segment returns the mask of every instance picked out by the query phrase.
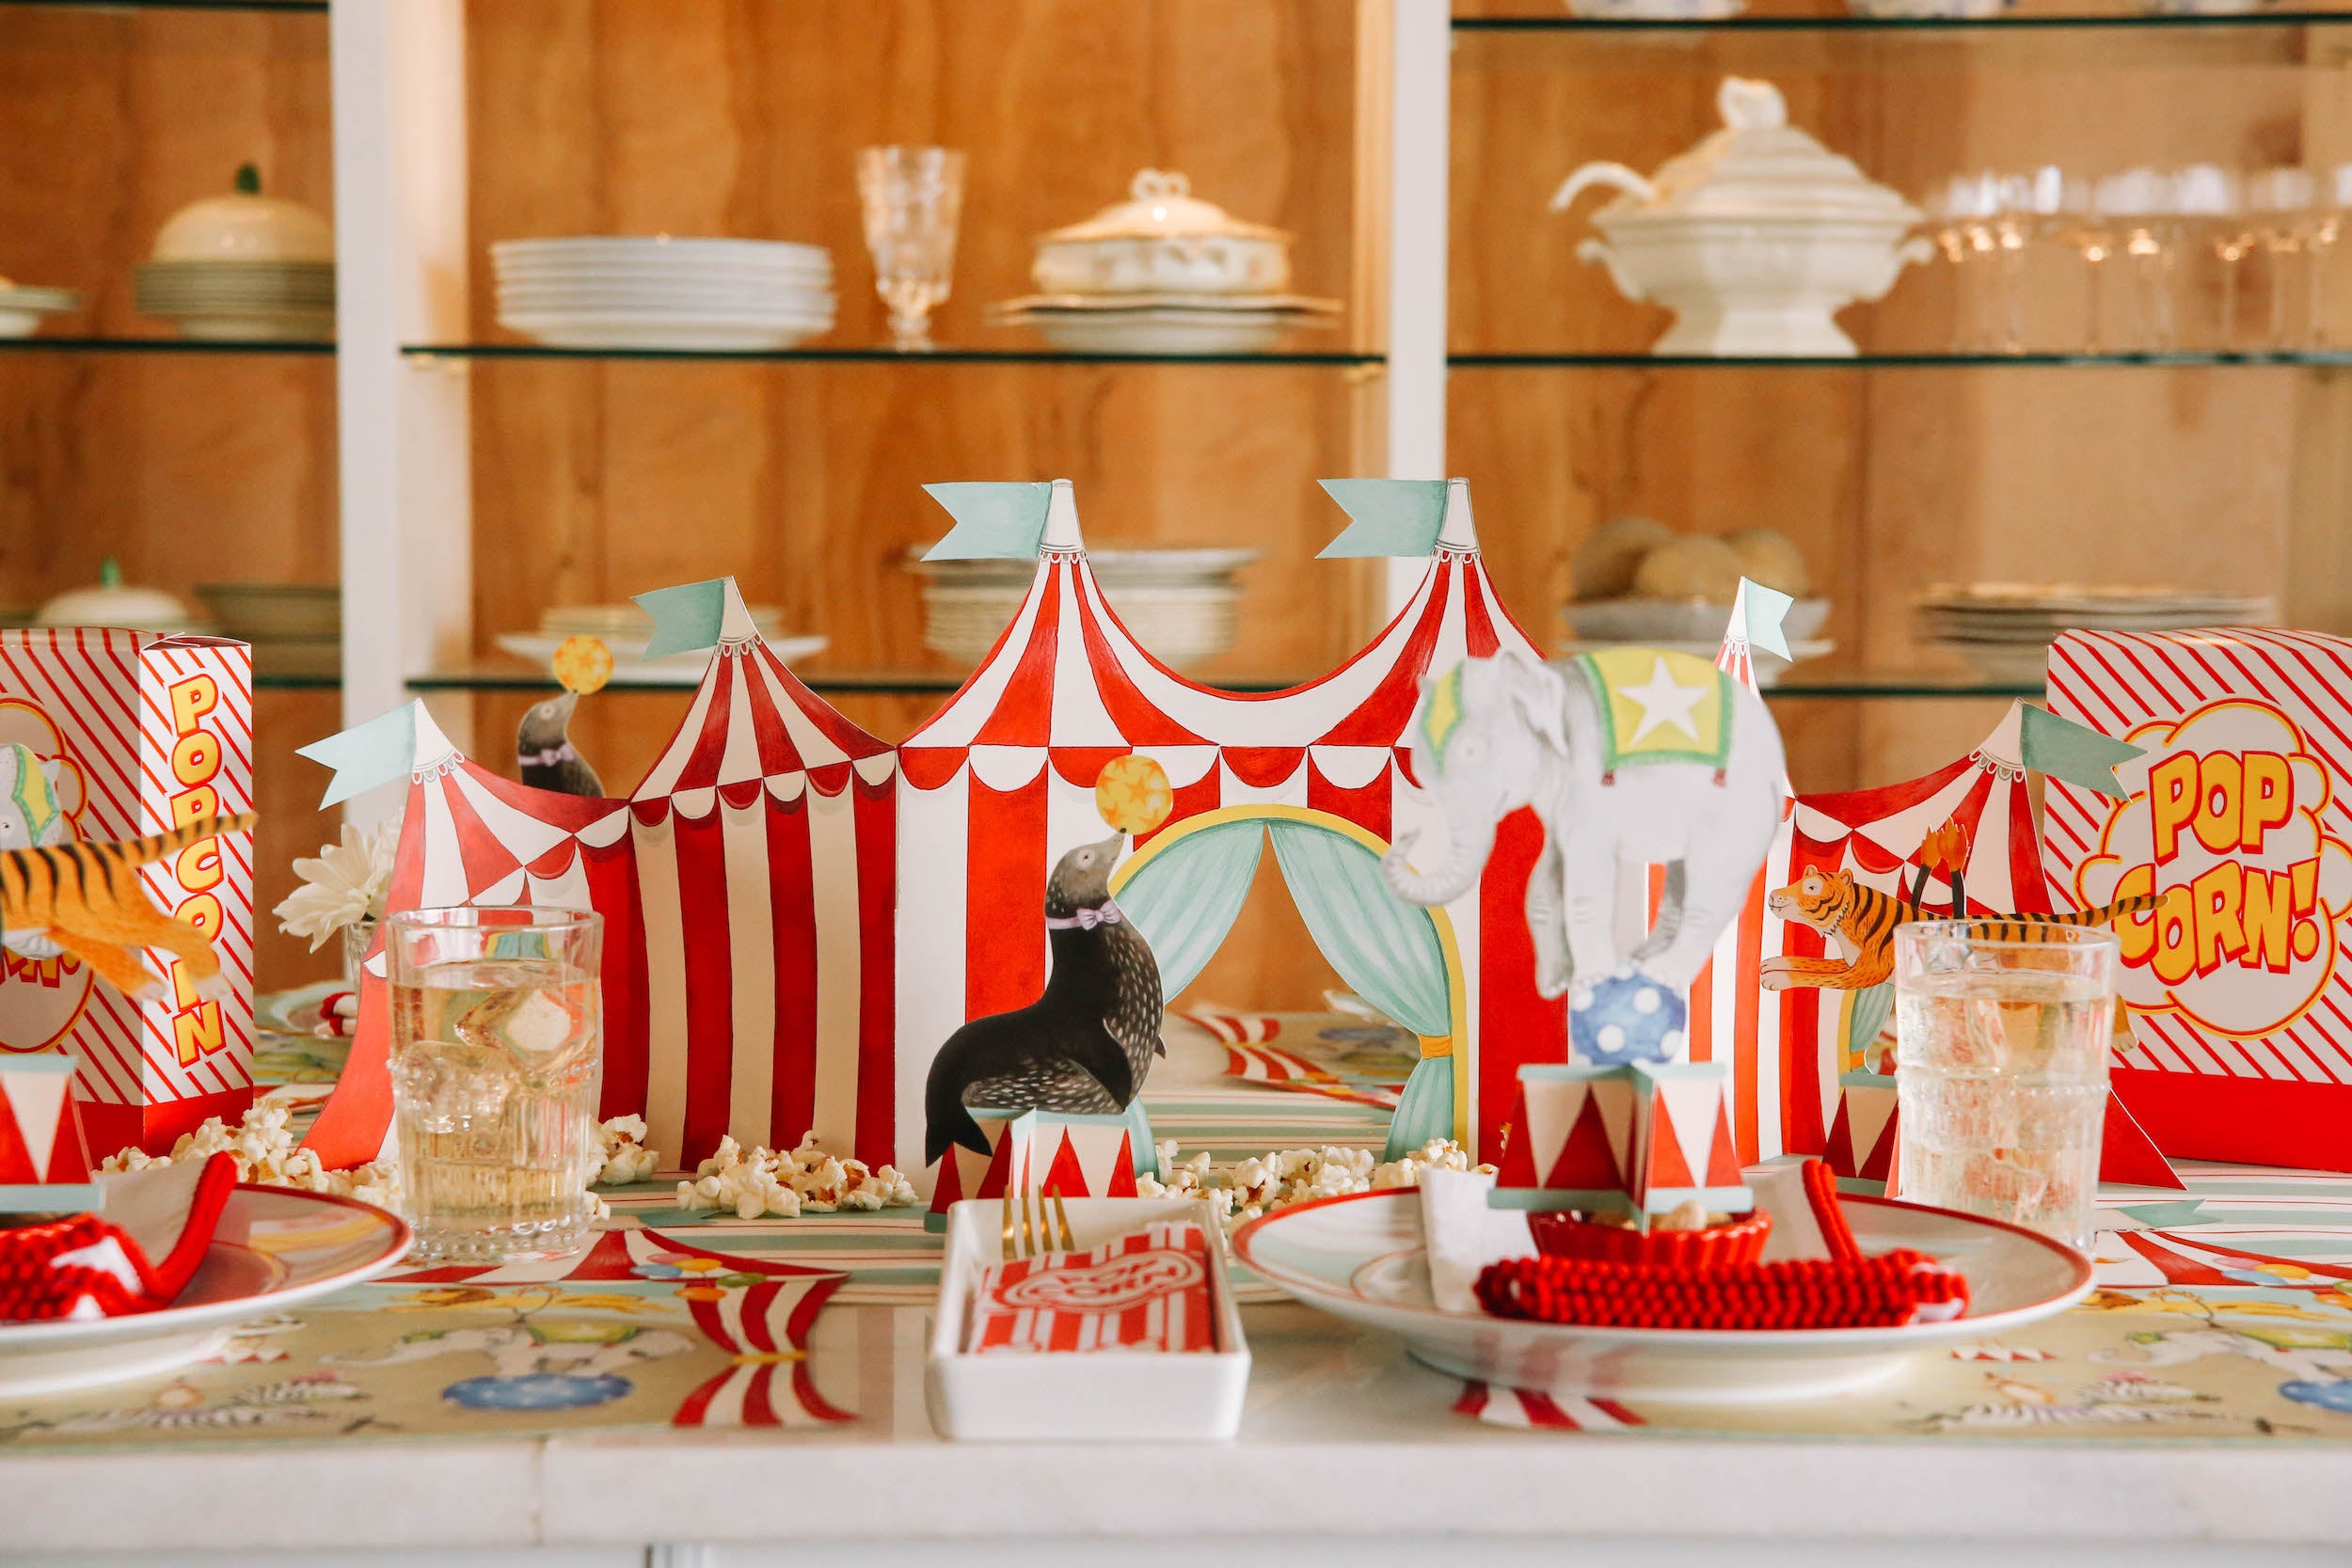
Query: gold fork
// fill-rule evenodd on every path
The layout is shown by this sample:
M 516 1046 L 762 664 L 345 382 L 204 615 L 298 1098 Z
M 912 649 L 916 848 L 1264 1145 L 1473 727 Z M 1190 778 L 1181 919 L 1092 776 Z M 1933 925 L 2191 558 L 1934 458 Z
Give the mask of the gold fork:
M 1053 1213 L 1049 1218 L 1045 1204 L 1046 1195 L 1038 1195 L 1034 1218 L 1031 1210 L 1031 1194 L 1024 1188 L 1016 1197 L 1014 1189 L 1009 1185 L 1003 1196 L 1002 1259 L 1009 1261 L 1055 1250 L 1074 1251 L 1074 1240 L 1059 1190 L 1051 1192 Z

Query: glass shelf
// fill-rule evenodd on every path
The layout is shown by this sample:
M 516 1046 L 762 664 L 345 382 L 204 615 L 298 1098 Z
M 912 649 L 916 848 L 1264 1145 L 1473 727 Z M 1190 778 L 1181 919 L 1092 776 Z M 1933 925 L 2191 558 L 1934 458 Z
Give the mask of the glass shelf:
M 1944 672 L 1883 673 L 1830 670 L 1819 672 L 1802 667 L 1789 670 L 1778 683 L 1762 689 L 1767 699 L 1847 700 L 1924 699 L 1928 700 L 2042 698 L 2046 693 L 2041 679 L 2024 682 L 1995 679 L 1971 671 Z
M 328 0 L 0 0 L 0 8 L 109 10 L 114 11 L 156 10 L 238 13 L 298 13 L 326 14 L 328 9 Z
M 2194 352 L 2071 354 L 2066 353 L 1979 354 L 1926 353 L 1866 354 L 1851 356 L 1661 356 L 1638 353 L 1458 353 L 1448 356 L 1449 368 L 1459 370 L 1547 369 L 1607 369 L 1629 370 L 1702 368 L 1867 370 L 1877 368 L 2300 368 L 2335 369 L 2352 366 L 2352 349 L 2306 352 Z
M 2254 11 L 2237 14 L 2190 14 L 2002 15 L 1979 18 L 1925 18 L 1841 15 L 1741 16 L 1708 21 L 1559 17 L 1493 17 L 1455 18 L 1452 25 L 1457 33 L 1585 33 L 1590 34 L 1810 32 L 1920 32 L 2108 29 L 2290 27 L 2352 24 L 2352 11 Z
M 160 337 L 147 338 L 37 336 L 18 339 L 0 339 L 0 352 L 78 354 L 310 355 L 333 356 L 336 346 L 332 341 L 287 341 L 212 340 Z
M 253 678 L 253 686 L 258 690 L 317 691 L 340 690 L 343 682 L 338 674 L 268 673 L 257 672 Z
M 529 360 L 646 361 L 743 361 L 761 362 L 1050 365 L 1057 364 L 1275 365 L 1291 366 L 1371 367 L 1385 363 L 1383 355 L 1354 351 L 1321 351 L 1196 354 L 1071 352 L 1043 348 L 944 347 L 924 353 L 905 353 L 883 347 L 800 347 L 768 350 L 713 350 L 559 347 L 526 343 L 409 344 L 402 352 L 409 356 Z
M 1944 699 L 2042 697 L 2042 684 L 1994 681 L 1970 672 L 1878 673 L 1797 669 L 1765 690 L 1767 697 L 1810 700 Z M 948 696 L 961 689 L 968 674 L 944 671 L 837 671 L 796 667 L 794 673 L 814 691 L 833 695 Z M 550 674 L 515 666 L 487 664 L 437 671 L 412 677 L 405 684 L 413 692 L 540 693 L 560 689 Z M 1229 692 L 1258 694 L 1287 689 L 1311 677 L 1234 675 L 1211 678 L 1202 683 Z M 615 678 L 604 690 L 690 696 L 694 684 Z M 257 685 L 299 686 L 306 683 L 280 678 Z
M 814 691 L 837 695 L 947 696 L 961 689 L 969 672 L 925 670 L 878 671 L 841 671 L 795 667 L 792 673 Z M 408 679 L 406 689 L 418 692 L 454 691 L 532 693 L 559 689 L 551 674 L 515 666 L 486 664 L 437 671 Z M 1216 689 L 1238 693 L 1263 693 L 1286 689 L 1310 677 L 1292 676 L 1273 677 L 1233 676 L 1206 682 Z M 639 680 L 619 675 L 603 689 L 691 695 L 696 686 L 691 682 Z

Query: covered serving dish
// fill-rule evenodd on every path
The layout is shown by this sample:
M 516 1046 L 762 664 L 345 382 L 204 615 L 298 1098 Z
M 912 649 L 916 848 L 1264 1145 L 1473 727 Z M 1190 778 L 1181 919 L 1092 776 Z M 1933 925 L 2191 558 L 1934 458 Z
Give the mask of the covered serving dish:
M 1606 265 L 1617 288 L 1630 299 L 1655 301 L 1675 312 L 1676 322 L 1651 351 L 1661 355 L 1848 356 L 1857 350 L 1832 317 L 1848 304 L 1883 298 L 1906 262 L 1928 259 L 1930 244 L 1909 233 L 1921 216 L 1894 190 L 1870 181 L 1854 164 L 1788 123 L 1785 100 L 1769 82 L 1726 77 L 1716 99 L 1724 125 L 1648 179 L 1615 162 L 1589 163 L 1570 175 L 1551 198 L 1553 211 L 1565 210 L 1585 189 L 1601 184 L 1621 193 L 1593 215 L 1600 236 L 1581 243 L 1579 257 Z
M 1185 175 L 1146 168 L 1133 177 L 1129 199 L 1106 208 L 1086 221 L 1049 232 L 1040 238 L 1031 276 L 1045 294 L 1161 293 L 1280 293 L 1290 286 L 1289 235 L 1282 230 L 1236 219 L 1216 205 L 1192 197 Z

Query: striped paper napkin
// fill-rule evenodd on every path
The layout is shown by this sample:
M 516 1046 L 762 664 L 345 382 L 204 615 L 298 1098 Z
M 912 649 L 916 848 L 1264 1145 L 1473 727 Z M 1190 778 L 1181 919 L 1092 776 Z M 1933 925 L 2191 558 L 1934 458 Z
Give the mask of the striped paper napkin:
M 1197 1224 L 1160 1222 L 1086 1252 L 1046 1254 L 988 1268 L 981 1275 L 965 1344 L 968 1353 L 1117 1351 L 1169 1353 L 1214 1351 L 1216 1337 L 1206 1239 Z

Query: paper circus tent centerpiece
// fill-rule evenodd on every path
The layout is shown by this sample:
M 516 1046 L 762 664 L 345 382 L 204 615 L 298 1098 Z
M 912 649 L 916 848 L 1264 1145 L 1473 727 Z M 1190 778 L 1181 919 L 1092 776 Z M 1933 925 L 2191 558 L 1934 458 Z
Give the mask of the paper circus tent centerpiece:
M 602 979 L 606 1034 L 602 1115 L 644 1114 L 651 1146 L 691 1166 L 731 1132 L 741 1142 L 788 1146 L 814 1129 L 832 1149 L 885 1164 L 894 1150 L 888 1069 L 895 760 L 890 750 L 810 693 L 758 639 L 731 578 L 646 595 L 661 653 L 713 645 L 711 664 L 677 733 L 630 800 L 560 795 L 510 783 L 461 755 L 416 703 L 306 752 L 339 769 L 328 803 L 405 770 L 411 782 L 387 909 L 538 904 L 597 910 L 606 919 Z M 351 1069 L 308 1142 L 333 1164 L 372 1158 L 389 1130 L 388 1025 L 379 958 L 365 983 Z
M 1313 942 L 1347 985 L 1422 1040 L 1422 1060 L 1399 1099 L 1391 1147 L 1457 1135 L 1476 1148 L 1510 1117 L 1522 1065 L 1567 1060 L 1564 1009 L 1537 995 L 1526 905 L 1542 831 L 1529 812 L 1504 817 L 1483 869 L 1459 895 L 1424 910 L 1392 894 L 1380 863 L 1394 843 L 1447 853 L 1444 822 L 1414 777 L 1408 748 L 1425 680 L 1472 657 L 1536 657 L 1483 568 L 1465 483 L 1342 480 L 1327 484 L 1351 522 L 1325 555 L 1417 557 L 1427 565 L 1405 606 L 1358 655 L 1324 678 L 1275 694 L 1238 696 L 1186 681 L 1141 647 L 1110 609 L 1089 565 L 1068 483 L 936 486 L 957 525 L 935 553 L 1034 560 L 1033 584 L 1011 626 L 962 688 L 897 750 L 865 734 L 808 691 L 756 638 L 731 580 L 647 594 L 661 653 L 711 646 L 711 663 L 674 739 L 628 800 L 550 795 L 504 781 L 459 755 L 416 705 L 309 749 L 339 770 L 328 802 L 399 775 L 410 784 L 390 905 L 557 903 L 605 914 L 606 1114 L 644 1113 L 654 1148 L 691 1166 L 724 1134 L 773 1146 L 813 1129 L 827 1148 L 920 1170 L 925 1078 L 935 1052 L 963 1023 L 1038 996 L 1050 961 L 1041 887 L 1057 857 L 1115 829 L 1129 839 L 1109 886 L 1119 910 L 1149 941 L 1171 1000 L 1200 972 L 1237 918 L 1268 845 Z M 332 1164 L 373 1157 L 389 1126 L 381 960 L 365 990 L 352 1065 L 310 1141 Z M 983 1161 L 956 1178 L 966 1192 L 985 1179 Z
M 1501 1041 L 1528 1059 L 1562 1059 L 1560 1010 L 1535 999 L 1520 905 L 1534 848 L 1533 821 L 1515 823 L 1480 885 L 1452 906 L 1423 912 L 1391 895 L 1378 860 L 1402 825 L 1432 828 L 1403 756 L 1423 676 L 1470 657 L 1534 649 L 1501 605 L 1481 562 L 1463 482 L 1337 482 L 1327 485 L 1355 520 L 1326 555 L 1423 555 L 1430 567 L 1408 603 L 1365 650 L 1325 679 L 1271 695 L 1240 697 L 1185 680 L 1136 643 L 1107 604 L 1088 562 L 1069 484 L 934 486 L 958 524 L 935 553 L 1037 558 L 1033 585 L 1010 627 L 961 690 L 901 746 L 898 1104 L 901 1148 L 917 1126 L 930 1056 L 966 1020 L 1020 1006 L 1041 990 L 1048 940 L 1036 891 L 1061 852 L 1102 836 L 1098 794 L 1106 765 L 1126 754 L 1149 756 L 1168 781 L 1166 819 L 1142 833 L 1112 881 L 1118 904 L 1149 939 L 1171 1000 L 1200 974 L 1238 916 L 1267 843 L 1316 946 L 1351 988 L 1422 1039 L 1423 1067 L 1400 1107 L 1391 1147 L 1477 1132 L 1479 1104 L 1470 1082 L 1473 1041 Z M 1513 1084 L 1505 1066 L 1497 1111 L 1506 1111 Z

